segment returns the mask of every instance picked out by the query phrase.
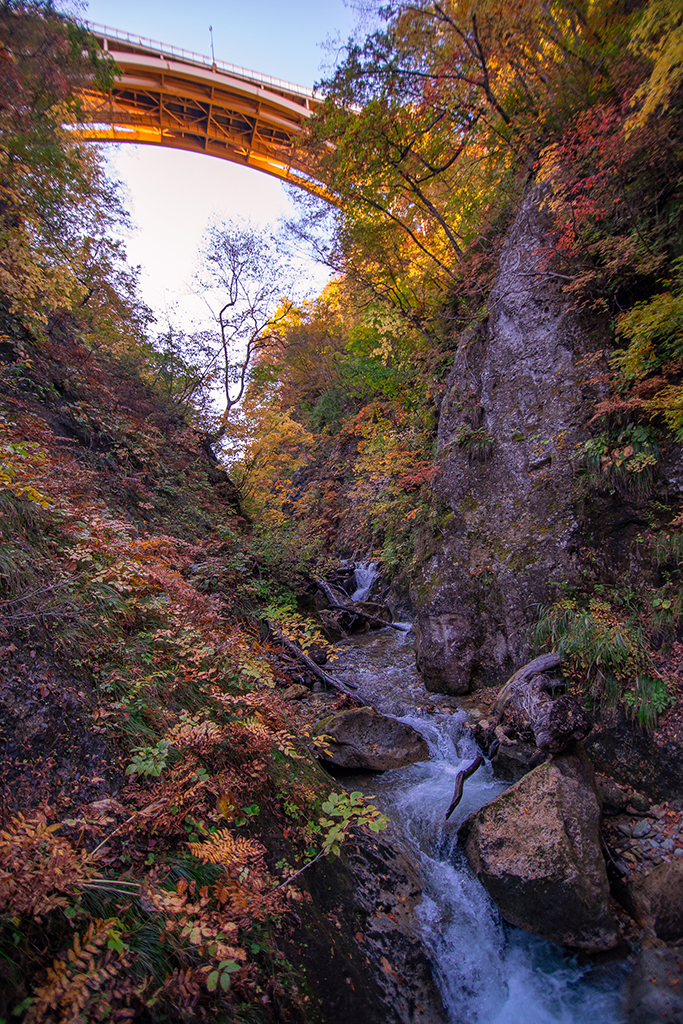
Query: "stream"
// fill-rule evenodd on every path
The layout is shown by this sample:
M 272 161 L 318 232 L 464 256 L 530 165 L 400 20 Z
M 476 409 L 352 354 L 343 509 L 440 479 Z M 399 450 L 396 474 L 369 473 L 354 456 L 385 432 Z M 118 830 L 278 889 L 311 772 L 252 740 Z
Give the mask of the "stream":
M 443 819 L 452 797 L 457 772 L 476 757 L 477 745 L 462 727 L 467 713 L 457 709 L 457 699 L 426 692 L 415 667 L 412 633 L 386 629 L 351 638 L 336 645 L 335 676 L 359 685 L 358 698 L 413 726 L 427 739 L 431 760 L 371 777 L 363 774 L 343 782 L 373 795 L 375 804 L 400 827 L 409 854 L 418 865 L 423 879 L 423 899 L 418 911 L 420 928 L 451 1024 L 623 1024 L 623 994 L 626 972 L 623 963 L 580 964 L 557 947 L 503 923 L 490 898 L 471 870 L 457 842 L 457 828 L 465 818 L 508 786 L 494 779 L 491 767 L 487 762 L 465 784 L 463 800 L 447 824 Z

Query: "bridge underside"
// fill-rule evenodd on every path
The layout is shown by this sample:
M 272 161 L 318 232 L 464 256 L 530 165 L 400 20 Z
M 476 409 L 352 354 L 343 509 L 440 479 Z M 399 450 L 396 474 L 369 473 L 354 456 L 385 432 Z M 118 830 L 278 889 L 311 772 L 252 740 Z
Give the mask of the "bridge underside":
M 201 58 L 155 51 L 151 44 L 95 33 L 103 47 L 107 50 L 122 72 L 109 95 L 93 90 L 83 90 L 81 97 L 87 124 L 78 129 L 79 137 L 90 140 L 152 144 L 207 154 L 251 167 L 320 195 L 325 194 L 314 173 L 297 152 L 297 141 L 314 102 L 311 94 L 273 79 L 262 81 L 239 74 L 229 66 L 204 65 Z

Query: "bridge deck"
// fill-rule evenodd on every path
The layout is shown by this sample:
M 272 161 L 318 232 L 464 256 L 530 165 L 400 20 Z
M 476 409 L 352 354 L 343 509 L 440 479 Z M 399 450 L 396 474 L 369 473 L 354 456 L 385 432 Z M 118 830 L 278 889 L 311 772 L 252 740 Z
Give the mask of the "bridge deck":
M 191 52 L 98 25 L 87 26 L 116 63 L 122 74 L 108 95 L 89 88 L 82 92 L 87 127 L 80 129 L 80 137 L 96 140 L 153 144 L 204 153 L 249 166 L 320 194 L 322 187 L 315 182 L 315 172 L 296 150 L 296 142 L 317 101 L 312 90 Z

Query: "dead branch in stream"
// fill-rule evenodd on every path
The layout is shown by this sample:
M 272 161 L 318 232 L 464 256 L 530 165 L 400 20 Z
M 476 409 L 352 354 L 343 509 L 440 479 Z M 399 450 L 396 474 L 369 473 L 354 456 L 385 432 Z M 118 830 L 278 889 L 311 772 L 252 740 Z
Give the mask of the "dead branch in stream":
M 278 641 L 294 656 L 296 660 L 304 664 L 310 671 L 324 682 L 330 685 L 334 688 L 348 695 L 352 695 L 351 691 L 358 689 L 357 685 L 353 683 L 343 683 L 324 671 L 293 643 L 287 639 L 271 620 L 266 620 L 269 628 Z
M 460 802 L 462 798 L 464 786 L 464 782 L 476 772 L 483 762 L 483 757 L 480 752 L 472 763 L 467 768 L 460 771 L 456 777 L 454 793 L 453 798 L 444 820 L 448 820 L 453 812 Z
M 318 584 L 332 604 L 334 608 L 354 614 L 376 624 L 393 628 L 400 631 L 404 631 L 403 627 L 390 621 L 382 619 L 367 612 L 353 605 L 349 605 L 341 602 L 331 587 L 325 581 L 320 578 L 314 577 L 314 581 Z

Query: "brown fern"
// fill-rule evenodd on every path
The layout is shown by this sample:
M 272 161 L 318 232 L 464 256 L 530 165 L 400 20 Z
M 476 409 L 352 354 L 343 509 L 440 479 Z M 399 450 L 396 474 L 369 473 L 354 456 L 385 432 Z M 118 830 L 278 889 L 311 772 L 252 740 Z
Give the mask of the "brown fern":
M 12 821 L 6 830 L 0 831 L 0 909 L 7 908 L 14 914 L 26 914 L 38 921 L 55 908 L 68 906 L 70 897 L 80 889 L 92 870 L 86 863 L 86 854 L 77 852 L 67 840 L 56 835 L 61 823 L 48 825 L 41 814 L 27 821 L 20 813 Z
M 145 1002 L 144 995 L 150 984 L 149 979 L 135 982 L 126 976 L 130 965 L 129 957 L 123 948 L 109 948 L 118 945 L 116 927 L 121 923 L 114 918 L 106 920 L 93 919 L 81 941 L 77 933 L 66 960 L 57 959 L 47 971 L 46 981 L 34 991 L 34 997 L 25 1019 L 25 1024 L 77 1024 L 104 1021 L 120 1024 L 132 1018 Z

